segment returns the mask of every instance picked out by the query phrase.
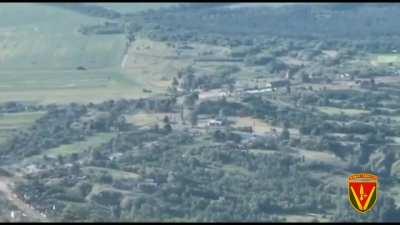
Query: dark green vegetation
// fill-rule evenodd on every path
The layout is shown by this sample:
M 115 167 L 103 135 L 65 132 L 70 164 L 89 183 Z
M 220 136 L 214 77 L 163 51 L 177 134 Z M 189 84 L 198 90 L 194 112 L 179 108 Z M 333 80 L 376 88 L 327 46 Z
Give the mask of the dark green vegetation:
M 5 192 L 0 210 L 6 220 L 14 200 L 7 194 L 15 193 L 18 198 L 35 209 L 31 214 L 41 213 L 53 221 L 341 221 L 400 221 L 400 206 L 400 87 L 398 47 L 399 36 L 396 24 L 399 9 L 397 5 L 353 4 L 302 5 L 269 7 L 222 4 L 183 5 L 136 13 L 125 13 L 97 5 L 65 4 L 58 7 L 89 16 L 108 20 L 96 23 L 81 23 L 78 32 L 85 37 L 112 37 L 117 34 L 126 36 L 127 40 L 122 72 L 110 76 L 134 91 L 109 101 L 83 104 L 88 96 L 82 95 L 79 103 L 38 104 L 21 101 L 8 102 L 0 105 L 0 167 L 11 171 L 0 174 L 0 192 Z M 370 172 L 379 175 L 380 187 L 378 201 L 371 213 L 361 216 L 350 207 L 347 197 L 347 176 L 359 172 Z M 138 92 L 148 93 L 152 97 L 139 98 Z M 158 88 L 166 84 L 165 91 L 154 93 Z M 17 208 L 23 212 L 24 205 L 18 201 Z M 130 86 L 130 78 L 135 76 L 135 86 Z M 87 68 L 82 66 L 78 68 L 84 75 Z

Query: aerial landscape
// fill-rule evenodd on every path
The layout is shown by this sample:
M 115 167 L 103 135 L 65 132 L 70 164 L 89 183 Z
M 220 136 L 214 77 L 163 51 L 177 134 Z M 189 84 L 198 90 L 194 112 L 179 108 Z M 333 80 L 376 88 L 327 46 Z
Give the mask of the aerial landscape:
M 400 5 L 392 3 L 85 3 L 0 3 L 0 22 L 0 222 L 400 222 L 400 31 L 397 23 L 400 19 Z M 378 197 L 374 208 L 366 214 L 357 213 L 349 203 L 347 178 L 354 173 L 372 173 L 379 177 Z

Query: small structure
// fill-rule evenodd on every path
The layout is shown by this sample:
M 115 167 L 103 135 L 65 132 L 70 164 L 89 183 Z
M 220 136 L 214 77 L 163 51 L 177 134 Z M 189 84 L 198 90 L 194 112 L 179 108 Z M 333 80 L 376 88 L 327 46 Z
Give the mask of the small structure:
M 290 81 L 286 79 L 284 80 L 279 80 L 270 82 L 271 89 L 272 88 L 274 88 L 285 87 L 290 84 Z
M 373 82 L 372 82 L 368 80 L 358 80 L 357 79 L 356 84 L 359 84 L 360 87 L 363 88 L 369 88 L 373 87 Z
M 35 164 L 32 164 L 26 167 L 26 172 L 29 173 L 34 173 L 39 172 L 39 170 Z
M 112 154 L 108 157 L 110 161 L 111 160 L 116 160 L 120 159 L 123 155 L 123 154 L 118 152 L 113 154 Z
M 348 78 L 350 78 L 350 74 L 346 73 L 342 73 L 344 74 L 339 74 L 339 77 L 343 79 Z
M 63 166 L 66 168 L 72 168 L 73 166 L 73 164 L 71 163 L 67 163 Z
M 222 124 L 224 123 L 220 120 L 217 120 L 213 119 L 209 121 L 208 121 L 207 125 L 210 127 L 216 127 L 224 125 Z
M 252 94 L 256 94 L 261 93 L 270 92 L 273 90 L 270 88 L 267 88 L 263 89 L 258 89 L 246 90 L 245 93 Z

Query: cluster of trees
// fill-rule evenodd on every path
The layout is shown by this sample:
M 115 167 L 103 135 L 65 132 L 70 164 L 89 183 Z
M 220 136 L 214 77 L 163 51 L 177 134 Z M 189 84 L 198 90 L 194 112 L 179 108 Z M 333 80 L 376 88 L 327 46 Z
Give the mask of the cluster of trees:
M 179 73 L 178 75 L 180 78 L 180 82 L 179 84 L 182 89 L 188 92 L 200 88 L 206 90 L 220 88 L 224 86 L 234 86 L 235 80 L 232 75 L 240 70 L 240 68 L 236 66 L 219 66 L 213 74 L 195 74 L 193 68 L 189 67 Z M 177 80 L 176 78 L 176 82 L 178 82 Z
M 95 17 L 100 17 L 110 19 L 116 19 L 121 17 L 122 16 L 120 13 L 110 9 L 105 8 L 99 5 L 94 4 L 80 3 L 70 3 L 54 4 L 46 3 L 52 6 L 58 7 L 70 10 L 87 15 Z
M 205 114 L 214 115 L 214 116 L 218 115 L 220 111 L 223 111 L 226 116 L 240 116 L 249 115 L 251 112 L 248 107 L 243 104 L 239 102 L 227 101 L 226 99 L 223 99 L 214 101 L 209 100 L 203 101 L 199 103 L 195 110 L 199 114 Z
M 77 30 L 80 32 L 85 35 L 92 34 L 102 35 L 103 34 L 121 34 L 125 32 L 125 27 L 122 23 L 114 22 L 104 22 L 104 24 L 94 25 L 83 25 Z
M 288 69 L 288 67 L 283 61 L 278 59 L 272 55 L 265 54 L 267 55 L 256 55 L 258 56 L 250 55 L 246 56 L 245 60 L 244 61 L 246 65 L 253 66 L 265 66 L 266 70 L 271 73 L 275 73 Z
M 12 102 L 7 102 L 0 104 L 0 113 L 11 113 L 26 112 L 26 111 L 30 112 L 46 110 L 48 108 L 52 106 L 47 106 L 31 104 L 24 103 L 11 101 Z
M 162 112 L 171 112 L 174 108 L 176 100 L 169 98 L 162 98 L 158 99 L 150 98 L 149 99 L 108 101 L 98 104 L 79 105 L 74 103 L 63 106 L 52 106 L 47 107 L 48 111 L 45 115 L 38 119 L 32 126 L 25 130 L 21 130 L 1 145 L 1 155 L 10 158 L 17 158 L 26 157 L 37 154 L 46 149 L 54 148 L 63 144 L 67 144 L 82 140 L 91 135 L 97 132 L 111 132 L 117 130 L 122 131 L 131 129 L 131 125 L 126 122 L 123 114 L 129 113 L 138 110 L 144 110 Z
M 344 190 L 331 188 L 321 180 L 316 180 L 309 176 L 316 168 L 326 168 L 321 164 L 305 164 L 303 158 L 289 155 L 282 152 L 289 147 L 284 143 L 294 144 L 287 127 L 300 127 L 300 133 L 322 137 L 315 142 L 307 142 L 302 139 L 295 143 L 296 147 L 318 150 L 325 149 L 333 152 L 341 157 L 349 157 L 353 159 L 355 168 L 365 165 L 378 172 L 385 182 L 389 175 L 397 173 L 400 159 L 391 151 L 377 148 L 383 129 L 374 127 L 359 121 L 342 125 L 326 122 L 328 117 L 299 109 L 291 109 L 278 105 L 267 98 L 259 97 L 249 97 L 240 102 L 232 102 L 225 100 L 200 102 L 195 108 L 196 113 L 217 114 L 223 109 L 225 115 L 251 115 L 281 124 L 285 128 L 277 140 L 261 139 L 246 146 L 251 148 L 277 150 L 272 154 L 257 154 L 240 150 L 243 145 L 243 137 L 233 130 L 216 130 L 207 136 L 195 137 L 187 130 L 168 129 L 169 119 L 164 119 L 165 126 L 139 130 L 133 127 L 117 135 L 112 140 L 89 151 L 80 153 L 79 157 L 85 163 L 78 165 L 72 156 L 56 163 L 46 163 L 51 165 L 48 171 L 29 177 L 29 181 L 16 187 L 20 195 L 27 194 L 29 202 L 60 221 L 174 221 L 178 220 L 203 222 L 208 221 L 281 221 L 276 215 L 288 213 L 294 214 L 339 212 L 331 219 L 341 221 L 340 213 L 350 220 L 354 218 L 350 214 L 352 208 L 343 208 L 339 197 L 347 194 Z M 164 110 L 169 98 L 151 99 L 111 101 L 89 106 L 85 111 L 85 106 L 74 105 L 61 109 L 50 110 L 47 117 L 42 118 L 35 126 L 53 127 L 49 121 L 56 121 L 67 124 L 77 120 L 72 118 L 83 118 L 92 110 L 103 113 L 114 114 L 132 113 L 139 109 Z M 346 132 L 347 128 L 350 135 L 355 132 L 363 133 L 378 132 L 374 137 L 368 137 L 366 141 L 355 138 L 342 139 L 324 136 L 325 132 Z M 119 178 L 108 172 L 88 172 L 82 168 L 87 166 L 136 173 L 140 178 Z M 396 219 L 398 208 L 388 209 L 392 198 L 388 197 L 376 220 L 381 221 Z M 113 186 L 113 190 L 93 191 L 93 187 L 96 183 Z M 356 140 L 364 144 L 359 147 L 343 144 L 347 140 Z M 68 162 L 74 165 L 67 170 L 63 165 Z M 116 158 L 109 157 L 117 153 L 123 154 Z M 131 191 L 135 195 L 126 195 L 126 191 Z M 58 210 L 50 210 L 54 204 Z M 54 135 L 61 134 L 54 129 Z
M 178 219 L 188 221 L 279 221 L 278 217 L 271 215 L 285 213 L 300 213 L 309 212 L 322 213 L 334 207 L 335 195 L 317 194 L 324 184 L 315 184 L 316 180 L 311 179 L 306 171 L 300 167 L 302 163 L 301 159 L 282 154 L 265 154 L 255 155 L 237 150 L 224 142 L 206 142 L 192 138 L 185 132 L 173 131 L 169 133 L 163 133 L 150 129 L 123 134 L 95 150 L 98 155 L 87 166 L 93 166 L 123 170 L 130 168 L 142 177 L 138 180 L 102 179 L 92 177 L 103 175 L 92 173 L 83 178 L 85 174 L 82 169 L 68 170 L 58 166 L 38 176 L 32 176 L 28 182 L 18 185 L 17 190 L 21 195 L 26 194 L 30 203 L 43 211 L 47 211 L 58 220 L 69 221 L 173 221 Z M 90 198 L 85 198 L 91 191 L 92 184 L 98 182 L 110 184 L 117 189 L 90 193 Z M 111 160 L 106 156 L 116 152 L 121 152 L 125 155 L 111 163 L 102 164 L 97 162 Z M 156 184 L 152 189 L 137 189 L 137 184 L 149 179 Z M 129 186 L 135 197 L 130 197 L 123 192 Z M 74 202 L 74 206 L 83 211 L 77 212 L 69 202 Z M 80 177 L 84 180 L 73 182 L 73 178 Z M 51 212 L 52 205 L 56 205 L 57 211 Z M 103 212 L 110 217 L 99 216 Z
M 81 134 L 85 131 L 83 127 L 80 133 L 75 129 L 73 129 L 71 125 L 79 119 L 85 112 L 86 108 L 75 105 L 71 105 L 70 107 L 51 110 L 41 118 L 36 121 L 33 126 L 26 130 L 22 130 L 2 145 L 2 154 L 9 154 L 18 158 L 20 157 L 24 157 L 39 153 L 40 150 L 47 149 L 82 139 L 83 138 Z

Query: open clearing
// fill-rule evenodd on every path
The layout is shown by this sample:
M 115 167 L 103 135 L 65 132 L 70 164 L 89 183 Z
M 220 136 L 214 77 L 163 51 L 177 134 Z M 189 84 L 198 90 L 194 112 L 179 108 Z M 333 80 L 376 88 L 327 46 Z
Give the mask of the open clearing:
M 69 155 L 74 153 L 78 153 L 81 151 L 83 151 L 92 147 L 95 147 L 103 143 L 110 141 L 114 134 L 110 133 L 99 133 L 95 135 L 91 137 L 90 137 L 83 141 L 74 143 L 73 144 L 63 145 L 53 149 L 48 150 L 45 154 L 52 157 L 60 155 L 63 156 Z
M 278 135 L 283 129 L 279 127 L 270 125 L 264 121 L 263 120 L 251 117 L 229 117 L 229 119 L 234 121 L 236 123 L 232 126 L 235 127 L 241 127 L 250 126 L 253 128 L 253 132 L 256 134 L 262 135 L 266 133 L 275 133 L 275 131 Z M 290 134 L 299 135 L 299 130 L 290 128 L 289 130 Z
M 392 53 L 394 54 L 378 54 L 373 56 L 371 60 L 371 63 L 372 65 L 387 64 L 391 63 L 396 64 L 400 64 L 400 54 L 396 54 Z
M 259 119 L 254 118 L 250 117 L 232 117 L 229 119 L 233 119 L 235 122 L 236 123 L 232 126 L 235 127 L 241 127 L 250 126 L 253 128 L 253 132 L 257 134 L 263 134 L 267 132 L 272 132 L 274 127 L 271 126 L 265 122 Z
M 136 77 L 127 77 L 121 70 L 120 66 L 127 41 L 124 35 L 94 35 L 86 36 L 79 33 L 78 30 L 81 25 L 104 23 L 104 19 L 90 17 L 71 11 L 45 5 L 31 3 L 27 4 L 5 3 L 0 9 L 1 20 L 0 27 L 0 102 L 15 101 L 26 101 L 43 104 L 76 102 L 80 103 L 97 102 L 112 99 L 146 97 L 151 94 L 142 92 L 143 84 L 148 79 L 159 81 L 149 76 L 153 74 L 141 73 Z M 155 89 L 152 94 L 157 93 Z
M 4 79 L 6 82 L 0 84 L 0 102 L 15 101 L 25 101 L 42 104 L 78 102 L 78 103 L 99 102 L 110 99 L 131 98 L 144 97 L 149 96 L 149 93 L 143 93 L 142 91 L 134 81 L 126 79 L 117 69 L 110 69 L 87 71 L 64 71 L 52 72 L 51 70 L 45 71 L 0 72 L 0 80 Z
M 349 115 L 357 115 L 365 113 L 369 113 L 368 111 L 359 109 L 344 109 L 332 107 L 327 107 L 323 106 L 325 107 L 318 107 L 319 110 L 325 113 L 332 115 L 339 114 L 343 112 L 344 114 Z
M 140 177 L 139 175 L 135 173 L 118 170 L 108 168 L 96 167 L 91 166 L 82 168 L 86 173 L 87 171 L 89 174 L 102 173 L 108 173 L 116 179 L 127 179 L 131 178 L 132 179 L 136 179 Z
M 123 72 L 126 78 L 136 83 L 139 87 L 147 89 L 157 93 L 165 92 L 167 88 L 171 83 L 171 79 L 181 70 L 190 64 L 192 60 L 179 58 L 174 48 L 161 42 L 151 41 L 147 39 L 138 39 L 132 43 L 128 51 L 126 62 L 124 65 Z
M 62 145 L 58 147 L 50 149 L 38 155 L 26 158 L 18 164 L 21 166 L 25 166 L 30 165 L 35 162 L 41 160 L 44 155 L 47 155 L 48 157 L 67 156 L 84 151 L 88 149 L 96 147 L 111 140 L 114 136 L 114 134 L 110 133 L 98 133 L 94 135 L 85 139 L 85 140 L 69 144 Z
M 73 12 L 49 6 L 31 3 L 31 4 L 14 4 L 4 4 L 0 9 L 0 14 L 3 18 L 0 22 L 0 63 L 2 70 L 24 69 L 29 71 L 33 70 L 54 69 L 74 69 L 79 66 L 84 66 L 87 68 L 102 68 L 110 66 L 120 62 L 125 44 L 123 35 L 102 35 L 86 36 L 81 34 L 77 31 L 81 25 L 88 24 L 97 24 L 106 20 L 86 16 Z
M 28 126 L 38 119 L 43 115 L 44 115 L 44 112 L 24 112 L 22 113 L 5 113 L 0 115 L 0 128 L 1 130 L 8 129 L 15 129 L 24 127 Z
M 39 119 L 44 113 L 45 112 L 29 112 L 25 113 L 10 113 L 0 114 L 0 143 L 5 141 L 15 130 L 27 127 L 32 124 L 35 120 Z
M 171 122 L 175 123 L 177 119 L 177 115 L 173 113 L 156 113 L 140 112 L 142 113 L 137 113 L 133 115 L 127 116 L 126 117 L 127 122 L 133 124 L 137 126 L 152 126 L 157 124 L 161 125 L 160 123 L 162 122 L 165 116 L 168 116 Z

